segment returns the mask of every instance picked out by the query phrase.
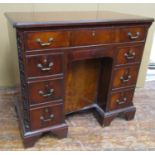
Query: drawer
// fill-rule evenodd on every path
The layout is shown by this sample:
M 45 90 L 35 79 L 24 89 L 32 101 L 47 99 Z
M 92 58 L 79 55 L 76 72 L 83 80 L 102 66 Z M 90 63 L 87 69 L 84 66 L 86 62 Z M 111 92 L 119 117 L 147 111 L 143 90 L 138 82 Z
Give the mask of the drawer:
M 141 60 L 142 55 L 143 51 L 143 46 L 132 46 L 128 47 L 121 47 L 117 49 L 116 64 L 117 65 L 121 65 L 131 63 L 140 62 Z
M 36 31 L 34 32 L 26 32 L 25 37 L 25 41 L 26 49 L 29 50 L 45 49 L 52 48 L 61 47 L 65 47 L 69 46 L 69 32 L 67 31 Z
M 29 56 L 31 55 L 26 56 L 26 64 L 25 69 L 26 67 L 26 73 L 28 78 L 33 78 L 37 77 L 37 78 L 45 76 L 49 76 L 61 74 L 63 73 L 63 55 L 61 54 L 44 54 L 42 55 L 37 55 Z
M 50 80 L 38 82 L 32 82 L 28 84 L 29 99 L 30 105 L 33 105 L 45 102 L 49 102 L 51 101 L 63 99 L 63 79 L 53 79 L 55 80 Z
M 119 68 L 115 69 L 114 72 L 113 80 L 112 85 L 112 89 L 124 87 L 128 86 L 132 86 L 136 84 L 138 74 L 139 68 L 139 66 L 132 65 L 134 66 Z
M 146 33 L 147 31 L 145 27 L 141 26 L 136 26 L 138 27 L 125 27 L 119 28 L 115 31 L 117 32 L 116 37 L 116 42 L 129 42 L 140 41 L 144 41 L 146 37 Z
M 42 108 L 38 108 L 31 110 L 30 111 L 30 118 L 31 124 L 30 122 L 31 130 L 36 130 L 42 128 L 49 127 L 54 125 L 58 125 L 62 123 L 63 123 L 64 119 L 63 104 L 59 104 L 57 105 L 44 107 Z
M 134 93 L 134 89 L 130 89 L 132 90 L 124 90 L 120 92 L 115 92 L 111 94 L 109 104 L 109 110 L 114 110 L 127 107 L 132 105 L 133 104 L 132 101 Z
M 103 29 L 83 29 L 75 30 L 71 32 L 71 45 L 73 46 L 88 45 L 101 44 L 105 44 L 109 43 L 114 42 L 114 32 L 112 28 L 105 28 Z

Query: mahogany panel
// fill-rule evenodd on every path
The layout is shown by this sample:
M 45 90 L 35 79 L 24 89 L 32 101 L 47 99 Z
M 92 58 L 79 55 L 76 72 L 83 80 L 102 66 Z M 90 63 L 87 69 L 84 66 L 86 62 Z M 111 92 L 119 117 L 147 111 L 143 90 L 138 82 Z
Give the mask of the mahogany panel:
M 64 104 L 59 104 L 57 105 L 49 106 L 41 108 L 31 109 L 30 112 L 30 120 L 31 120 L 30 124 L 31 130 L 36 130 L 42 128 L 48 127 L 53 125 L 57 125 L 62 123 L 64 122 L 63 105 Z
M 93 59 L 88 60 L 78 61 L 70 63 L 69 67 L 68 68 L 66 80 L 65 97 L 65 104 L 64 102 L 65 108 L 65 113 L 68 113 L 73 112 L 79 110 L 84 107 L 93 104 L 95 101 L 96 103 L 98 81 L 100 68 L 100 61 Z
M 133 104 L 132 101 L 134 93 L 134 89 L 131 89 L 127 90 L 123 90 L 122 92 L 122 90 L 118 92 L 112 92 L 110 98 L 108 105 L 109 109 L 108 107 L 109 112 L 110 110 L 114 110 L 124 108 L 130 106 L 134 105 Z
M 67 55 L 69 63 L 70 62 L 80 60 L 95 59 L 108 58 L 108 57 L 112 58 L 116 55 L 114 54 L 115 50 L 115 47 L 113 46 L 103 45 L 105 46 L 101 45 L 100 46 L 88 47 L 81 47 L 70 50 L 67 51 Z
M 131 86 L 135 86 L 138 74 L 139 69 L 139 65 L 133 65 L 131 66 L 119 68 L 115 68 L 114 71 L 113 79 L 112 84 L 112 89 L 114 89 L 124 87 Z
M 103 44 L 110 43 L 114 42 L 114 30 L 112 28 L 108 27 L 108 28 L 99 29 L 101 28 L 92 29 L 79 29 L 78 31 L 78 29 L 71 32 L 71 41 L 70 45 L 73 46 L 79 46 L 86 45 Z
M 26 63 L 25 68 L 27 75 L 29 79 L 33 78 L 37 78 L 47 76 L 52 76 L 52 75 L 54 76 L 58 74 L 63 74 L 63 54 L 56 54 L 50 53 L 52 54 L 44 54 L 38 55 L 40 54 L 34 55 L 27 55 L 26 58 Z
M 144 46 L 148 29 L 153 21 L 153 18 L 138 17 L 138 16 L 107 12 L 68 12 L 64 13 L 60 12 L 42 13 L 36 13 L 9 13 L 5 14 L 8 20 L 16 29 L 16 30 L 9 26 L 9 34 L 13 50 L 17 47 L 18 53 L 21 84 L 21 101 L 15 105 L 18 112 L 22 134 L 25 146 L 32 146 L 39 136 L 46 132 L 55 134 L 58 138 L 66 137 L 67 133 L 67 126 L 64 119 L 65 114 L 66 114 L 90 108 L 94 110 L 100 124 L 105 126 L 110 125 L 110 123 L 115 117 L 123 115 L 127 120 L 133 119 L 135 114 L 136 109 L 133 105 L 132 100 L 142 55 L 142 51 Z M 17 42 L 14 41 L 16 36 Z
M 127 64 L 140 62 L 142 57 L 143 49 L 143 45 L 138 45 L 134 46 L 133 45 L 129 46 L 123 47 L 118 47 L 116 51 L 117 51 L 116 61 L 115 64 L 118 65 L 122 65 Z
M 122 27 L 115 30 L 116 34 L 115 36 L 116 38 L 116 42 L 130 42 L 141 41 L 145 41 L 146 36 L 147 32 L 147 30 L 145 26 L 137 26 L 133 27 Z
M 105 104 L 107 104 L 108 96 L 108 92 L 110 88 L 110 85 L 112 77 L 111 74 L 112 74 L 113 62 L 114 59 L 113 59 L 109 57 L 110 58 L 102 58 L 101 63 L 101 67 L 99 77 L 98 88 L 97 103 L 101 108 L 105 110 L 107 105 Z
M 69 31 L 64 31 L 58 30 L 60 31 L 39 31 L 29 32 L 25 32 L 25 46 L 27 50 L 45 49 L 52 48 L 61 47 L 65 47 L 69 46 L 69 33 L 70 35 Z
M 31 105 L 38 104 L 45 102 L 50 102 L 48 101 L 56 100 L 60 99 L 63 100 L 63 79 L 54 79 L 50 80 L 51 79 L 47 80 L 35 82 L 32 82 L 28 84 L 29 100 L 29 101 Z

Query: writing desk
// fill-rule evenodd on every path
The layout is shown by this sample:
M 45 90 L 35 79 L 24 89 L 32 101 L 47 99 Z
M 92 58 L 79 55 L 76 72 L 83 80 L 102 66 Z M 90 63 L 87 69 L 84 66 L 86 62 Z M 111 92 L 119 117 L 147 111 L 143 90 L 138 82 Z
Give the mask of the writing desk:
M 65 122 L 65 115 L 82 110 L 90 109 L 101 125 L 108 126 L 113 119 L 117 116 L 122 116 L 127 120 L 133 119 L 136 111 L 132 101 L 136 84 L 138 74 L 148 29 L 153 21 L 153 18 L 148 18 L 117 13 L 107 12 L 52 12 L 50 13 L 7 13 L 5 14 L 9 22 L 8 27 L 10 38 L 10 42 L 12 46 L 12 50 L 18 51 L 19 69 L 21 85 L 21 99 L 15 106 L 18 114 L 23 140 L 25 147 L 33 146 L 34 142 L 45 132 L 49 132 L 55 135 L 59 138 L 67 137 L 68 126 Z M 17 42 L 15 42 L 15 37 Z

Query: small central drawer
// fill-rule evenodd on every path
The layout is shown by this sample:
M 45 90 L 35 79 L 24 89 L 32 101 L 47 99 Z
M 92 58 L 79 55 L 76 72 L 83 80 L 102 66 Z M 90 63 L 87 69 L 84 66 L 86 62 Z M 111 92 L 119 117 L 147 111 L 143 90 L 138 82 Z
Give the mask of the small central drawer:
M 52 101 L 57 100 L 61 100 L 59 99 L 63 100 L 63 79 L 55 79 L 53 80 L 48 80 L 37 82 L 32 82 L 28 84 L 29 98 L 30 105 L 38 104 L 40 103 Z
M 30 32 L 26 32 L 25 37 L 25 41 L 26 49 L 29 50 L 45 49 L 52 48 L 61 47 L 65 47 L 69 46 L 69 31 L 63 31 L 59 30 L 61 31 L 40 31 Z
M 63 54 L 43 54 L 39 55 L 32 55 L 34 56 L 28 55 L 26 57 L 26 67 L 25 65 L 26 71 L 28 78 L 35 78 L 35 77 L 37 78 L 45 76 L 51 76 L 61 74 L 63 74 Z
M 121 88 L 121 87 L 134 86 L 136 83 L 138 74 L 139 66 L 137 65 L 132 65 L 134 66 L 119 68 L 115 69 L 114 72 L 112 85 L 112 89 Z
M 42 128 L 49 127 L 54 125 L 58 125 L 64 122 L 64 118 L 63 105 L 61 104 L 57 104 L 59 105 L 47 106 L 42 108 L 38 108 L 31 110 L 30 111 L 30 118 L 31 122 L 30 125 L 31 123 L 30 127 L 31 125 L 31 130 L 36 130 Z
M 119 92 L 115 92 L 111 94 L 109 104 L 108 103 L 109 110 L 114 110 L 127 107 L 132 105 L 132 101 L 134 92 L 134 89 L 129 89 L 131 90 L 124 90 Z
M 104 44 L 114 42 L 114 32 L 112 28 L 105 28 L 103 29 L 83 29 L 75 30 L 71 32 L 71 46 L 78 46 L 87 45 Z

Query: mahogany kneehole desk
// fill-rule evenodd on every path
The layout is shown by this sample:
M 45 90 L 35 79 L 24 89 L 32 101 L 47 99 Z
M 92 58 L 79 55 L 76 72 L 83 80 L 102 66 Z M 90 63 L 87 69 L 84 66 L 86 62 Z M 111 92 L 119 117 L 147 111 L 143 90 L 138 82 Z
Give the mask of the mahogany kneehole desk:
M 19 102 L 15 106 L 18 114 L 23 140 L 25 147 L 32 147 L 39 136 L 45 132 L 49 132 L 55 135 L 59 138 L 67 137 L 68 126 L 65 122 L 65 115 L 82 110 L 91 109 L 94 115 L 102 126 L 108 126 L 116 116 L 122 116 L 127 120 L 133 119 L 136 111 L 132 101 L 136 84 L 138 74 L 148 29 L 153 21 L 153 19 L 116 13 L 106 12 L 59 12 L 51 13 L 7 13 L 5 14 L 9 22 L 8 28 L 13 51 L 17 45 L 19 67 L 21 86 L 21 97 Z M 17 42 L 12 41 L 16 38 Z

